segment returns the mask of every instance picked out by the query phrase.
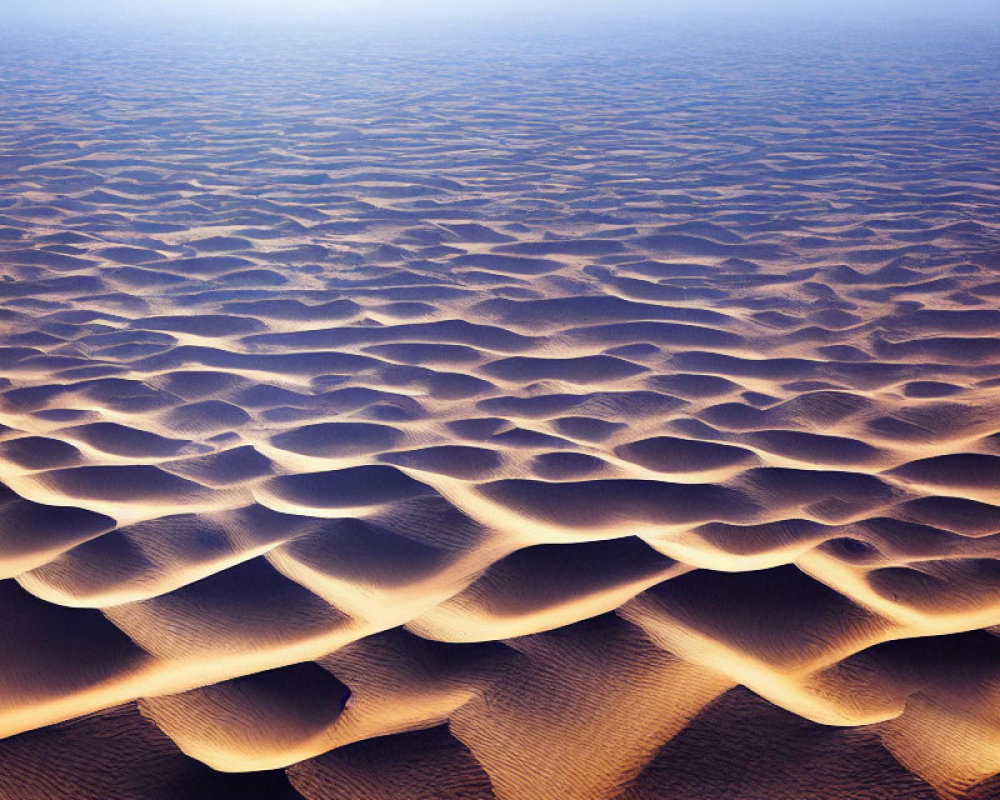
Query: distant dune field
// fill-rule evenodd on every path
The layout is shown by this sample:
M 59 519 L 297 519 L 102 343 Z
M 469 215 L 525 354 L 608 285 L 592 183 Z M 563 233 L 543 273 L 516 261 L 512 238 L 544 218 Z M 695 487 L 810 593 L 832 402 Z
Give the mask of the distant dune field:
M 768 37 L 739 47 L 713 37 L 656 36 L 485 38 L 439 43 L 139 36 L 116 47 L 86 38 L 5 42 L 0 104 L 0 800 L 919 800 L 1000 798 L 1000 85 L 996 42 L 882 34 L 850 39 Z

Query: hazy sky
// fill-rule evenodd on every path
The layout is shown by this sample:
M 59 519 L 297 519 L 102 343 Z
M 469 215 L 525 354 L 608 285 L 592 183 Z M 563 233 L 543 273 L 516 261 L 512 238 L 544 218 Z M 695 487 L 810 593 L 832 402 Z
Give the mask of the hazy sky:
M 1000 21 L 1000 0 L 4 0 L 4 17 L 68 22 L 81 16 L 135 19 L 217 16 L 244 19 L 290 19 L 303 17 L 328 22 L 350 19 L 355 20 L 386 21 L 503 19 L 512 22 L 559 18 L 571 19 L 602 18 L 621 19 L 654 17 L 748 16 L 779 21 L 790 19 L 913 19 Z

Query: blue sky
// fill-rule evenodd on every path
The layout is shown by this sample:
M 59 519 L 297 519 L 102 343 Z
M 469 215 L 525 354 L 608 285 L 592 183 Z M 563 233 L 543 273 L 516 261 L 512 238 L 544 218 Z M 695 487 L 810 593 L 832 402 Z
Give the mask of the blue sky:
M 865 19 L 920 18 L 946 20 L 977 19 L 1000 20 L 1000 0 L 158 0 L 4 0 L 5 16 L 27 17 L 57 21 L 84 16 L 109 16 L 122 19 L 133 18 L 221 15 L 248 18 L 280 18 L 305 17 L 331 20 L 339 18 L 372 19 L 465 19 L 499 17 L 528 20 L 552 16 L 618 18 L 660 16 L 747 16 L 777 19 L 812 18 Z

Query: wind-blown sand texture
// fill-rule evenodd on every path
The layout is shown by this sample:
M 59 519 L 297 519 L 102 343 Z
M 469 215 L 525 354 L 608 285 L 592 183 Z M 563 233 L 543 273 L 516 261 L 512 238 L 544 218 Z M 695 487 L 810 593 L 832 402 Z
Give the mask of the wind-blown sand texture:
M 328 800 L 630 800 L 990 798 L 1000 796 L 1000 540 L 1000 114 L 995 41 L 933 37 L 770 38 L 741 48 L 710 38 L 503 39 L 432 43 L 141 37 L 103 48 L 88 40 L 6 41 L 0 90 L 0 326 L 0 799 L 245 798 Z

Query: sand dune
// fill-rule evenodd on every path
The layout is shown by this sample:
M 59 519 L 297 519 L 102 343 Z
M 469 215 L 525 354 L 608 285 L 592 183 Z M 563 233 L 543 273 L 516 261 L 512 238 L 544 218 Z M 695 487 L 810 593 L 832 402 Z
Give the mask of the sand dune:
M 67 41 L 68 68 L 42 42 L 4 40 L 0 164 L 0 759 L 1 800 L 197 798 L 452 800 L 966 799 L 1000 797 L 1000 320 L 997 79 L 985 48 L 874 42 L 784 44 L 768 56 L 696 42 L 580 42 L 569 32 L 533 49 L 511 41 L 454 42 L 450 55 L 347 43 L 219 41 L 191 59 L 167 36 L 100 53 Z

